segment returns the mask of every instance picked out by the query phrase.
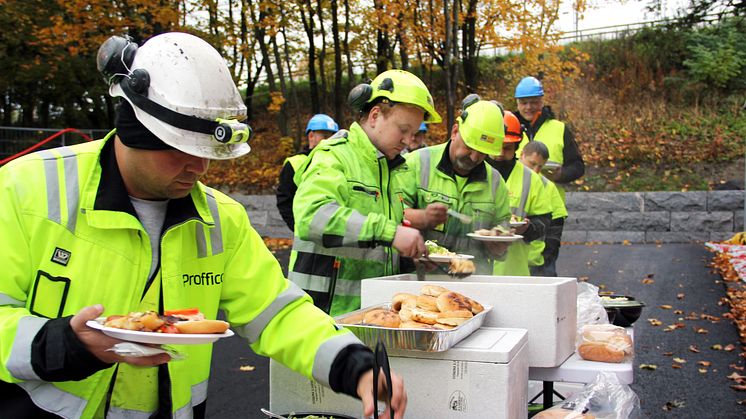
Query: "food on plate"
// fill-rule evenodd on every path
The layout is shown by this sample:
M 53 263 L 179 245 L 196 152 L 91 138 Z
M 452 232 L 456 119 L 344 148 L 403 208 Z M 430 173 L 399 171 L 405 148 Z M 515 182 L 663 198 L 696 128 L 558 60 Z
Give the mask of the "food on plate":
M 468 310 L 456 310 L 454 311 L 440 312 L 437 317 L 437 323 L 448 325 L 455 326 L 461 325 L 469 319 L 473 317 L 472 311 Z
M 127 330 L 158 333 L 210 334 L 224 333 L 229 327 L 229 323 L 218 320 L 206 320 L 203 314 L 197 308 L 187 309 L 165 311 L 163 316 L 154 311 L 138 312 L 132 312 L 126 315 L 113 315 L 106 318 L 103 326 Z
M 399 314 L 390 310 L 381 309 L 377 309 L 366 312 L 363 319 L 363 323 L 366 324 L 394 328 L 398 328 L 401 323 L 401 320 Z
M 441 294 L 449 291 L 449 290 L 441 286 L 435 285 L 425 285 L 420 289 L 420 293 L 424 295 L 428 295 L 430 296 L 437 297 Z
M 561 408 L 554 408 L 542 411 L 532 417 L 535 419 L 595 419 L 594 415 L 580 413 L 575 411 Z
M 445 312 L 461 310 L 465 310 L 471 312 L 471 305 L 466 297 L 461 294 L 451 291 L 449 291 L 440 295 L 437 299 L 437 307 L 440 312 Z
M 438 311 L 436 300 L 437 301 L 435 297 L 430 296 L 426 295 L 421 295 L 417 297 L 417 302 L 416 304 L 419 308 L 430 311 Z
M 475 269 L 475 265 L 471 260 L 461 259 L 451 259 L 449 268 L 449 272 L 453 274 L 470 274 L 474 273 Z
M 485 236 L 513 236 L 513 230 L 503 226 L 499 225 L 489 229 L 480 229 L 475 231 L 474 234 Z
M 627 297 L 623 297 L 601 296 L 602 301 L 615 302 L 622 302 L 629 301 L 629 298 Z
M 626 356 L 631 355 L 633 350 L 633 343 L 631 338 L 626 332 L 624 328 L 607 324 L 601 324 L 597 325 L 584 325 L 582 331 L 582 341 L 578 347 L 578 353 L 582 359 L 593 361 L 617 363 L 622 362 Z
M 520 217 L 519 217 L 512 213 L 510 221 L 512 223 L 522 223 L 523 221 L 524 220 Z
M 448 249 L 437 244 L 437 241 L 431 240 L 426 240 L 425 244 L 430 255 L 456 256 L 457 254 L 448 250 Z
M 396 311 L 400 311 L 404 307 L 415 307 L 417 304 L 417 300 L 418 296 L 414 294 L 406 293 L 398 293 L 393 296 L 392 301 L 392 309 Z
M 434 311 L 430 311 L 419 308 L 415 308 L 411 310 L 411 319 L 418 322 L 432 325 L 438 323 L 438 313 Z

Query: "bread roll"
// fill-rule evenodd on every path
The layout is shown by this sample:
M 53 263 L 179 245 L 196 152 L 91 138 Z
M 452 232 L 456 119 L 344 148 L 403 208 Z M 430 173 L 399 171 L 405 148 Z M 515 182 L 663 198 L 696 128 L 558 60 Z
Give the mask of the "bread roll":
M 419 308 L 411 309 L 411 320 L 432 325 L 438 322 L 438 313 L 424 310 Z
M 402 307 L 400 311 L 399 310 L 399 315 L 402 322 L 408 321 L 412 321 L 412 308 L 410 307 Z
M 570 410 L 559 408 L 554 408 L 542 411 L 532 417 L 535 419 L 595 419 L 594 415 L 588 414 L 584 414 L 580 413 Z
M 578 347 L 578 354 L 584 359 L 592 361 L 617 363 L 622 362 L 624 358 L 632 353 L 633 349 L 633 341 L 623 328 L 607 324 L 601 325 L 587 325 L 582 328 L 582 339 L 581 343 Z
M 399 328 L 406 329 L 430 329 L 434 326 L 424 323 L 422 323 L 414 321 L 404 321 L 400 324 Z
M 425 285 L 420 289 L 420 293 L 424 295 L 432 296 L 433 297 L 437 297 L 444 293 L 448 292 L 449 290 L 443 287 L 436 285 Z
M 174 323 L 174 326 L 178 329 L 180 333 L 191 334 L 218 334 L 223 333 L 228 329 L 229 325 L 227 322 L 219 320 L 198 320 L 196 321 L 186 321 Z
M 474 315 L 468 310 L 458 310 L 456 311 L 442 312 L 438 314 L 437 323 L 453 326 L 458 326 L 469 320 Z
M 418 296 L 414 294 L 406 293 L 398 293 L 393 296 L 392 301 L 392 309 L 396 311 L 400 311 L 403 306 L 407 306 L 412 307 L 416 306 L 416 303 Z
M 604 343 L 595 342 L 593 343 L 583 343 L 579 345 L 578 350 L 580 357 L 586 360 L 602 362 L 619 363 L 624 359 L 625 355 L 624 351 L 618 350 Z
M 363 312 L 359 312 L 352 315 L 343 318 L 338 322 L 341 324 L 359 324 L 363 322 L 364 317 L 365 313 Z
M 443 312 L 463 310 L 467 310 L 471 312 L 471 305 L 468 301 L 468 298 L 458 293 L 452 291 L 448 291 L 439 295 L 436 303 L 439 311 Z
M 442 330 L 450 330 L 455 328 L 457 326 L 448 325 L 439 323 L 435 323 L 437 324 L 432 325 L 432 328 Z
M 427 311 L 438 311 L 437 302 L 436 298 L 431 296 L 425 295 L 419 295 L 416 302 L 417 307 Z
M 363 320 L 365 324 L 386 327 L 394 328 L 398 328 L 401 322 L 400 316 L 396 313 L 392 311 L 388 310 L 381 309 L 377 309 L 366 312 Z

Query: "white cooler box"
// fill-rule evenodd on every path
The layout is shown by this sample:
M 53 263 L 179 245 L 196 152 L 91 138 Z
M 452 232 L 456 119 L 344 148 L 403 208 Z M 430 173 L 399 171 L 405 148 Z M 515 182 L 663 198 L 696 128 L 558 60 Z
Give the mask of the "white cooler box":
M 417 294 L 422 286 L 433 283 L 466 295 L 482 303 L 494 306 L 486 317 L 483 326 L 527 329 L 529 342 L 529 366 L 534 367 L 555 367 L 560 365 L 574 352 L 577 317 L 577 293 L 576 279 L 559 277 L 517 277 L 473 275 L 457 281 L 445 275 L 427 275 L 428 281 L 417 281 L 416 274 L 404 274 L 384 277 L 362 280 L 362 308 L 391 301 L 393 295 L 398 292 L 406 292 Z
M 527 418 L 528 355 L 526 331 L 517 329 L 481 328 L 447 351 L 439 352 L 404 351 L 388 350 L 392 370 L 403 377 L 408 396 L 407 418 L 438 419 L 461 418 Z M 343 414 L 355 417 L 362 417 L 362 405 L 357 399 L 334 393 L 329 389 L 290 370 L 275 361 L 270 361 L 270 410 L 276 413 L 301 412 L 325 412 Z

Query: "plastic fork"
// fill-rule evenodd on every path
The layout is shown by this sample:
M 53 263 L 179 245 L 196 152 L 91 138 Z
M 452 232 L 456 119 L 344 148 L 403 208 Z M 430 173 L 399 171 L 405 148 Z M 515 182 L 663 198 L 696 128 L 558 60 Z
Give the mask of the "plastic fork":
M 472 217 L 455 211 L 456 210 L 448 209 L 446 213 L 458 219 L 461 223 L 466 224 L 470 224 L 472 221 Z

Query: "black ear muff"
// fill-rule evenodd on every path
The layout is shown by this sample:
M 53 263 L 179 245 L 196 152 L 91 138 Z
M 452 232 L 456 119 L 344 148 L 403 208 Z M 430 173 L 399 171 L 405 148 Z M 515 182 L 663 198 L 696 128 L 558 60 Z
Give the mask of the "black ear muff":
M 462 101 L 460 119 L 461 117 L 462 123 L 466 119 L 468 115 L 467 108 L 482 99 L 480 97 L 478 94 L 473 93 L 466 96 Z
M 113 36 L 107 39 L 100 47 L 97 54 L 97 68 L 102 74 L 109 85 L 116 83 L 123 77 L 129 73 L 129 67 L 131 66 L 138 47 L 136 43 L 134 43 L 130 37 L 125 35 L 124 37 L 118 36 Z
M 147 96 L 147 91 L 150 83 L 150 79 L 147 70 L 143 69 L 135 69 L 127 78 L 126 82 L 133 91 L 137 93 L 142 95 Z
M 378 87 L 379 90 L 385 90 L 390 92 L 394 92 L 394 87 L 393 80 L 390 78 L 384 78 Z
M 361 83 L 363 84 L 359 84 L 352 89 L 348 95 L 347 101 L 350 106 L 356 111 L 361 111 L 365 105 L 370 99 L 372 95 L 373 91 L 372 86 L 366 83 Z

